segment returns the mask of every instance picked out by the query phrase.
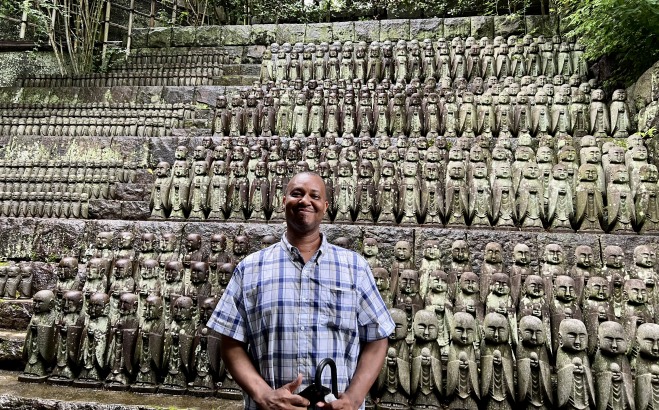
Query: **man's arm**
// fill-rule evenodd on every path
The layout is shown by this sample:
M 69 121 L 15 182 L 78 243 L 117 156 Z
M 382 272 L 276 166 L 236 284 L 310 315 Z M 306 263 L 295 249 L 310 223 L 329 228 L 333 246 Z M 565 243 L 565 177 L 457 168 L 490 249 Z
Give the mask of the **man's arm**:
M 292 393 L 302 384 L 302 376 L 299 374 L 297 379 L 275 390 L 266 383 L 252 363 L 247 353 L 245 344 L 222 334 L 221 341 L 221 356 L 228 370 L 234 379 L 243 389 L 258 405 L 262 409 L 278 409 L 285 410 L 289 409 L 298 410 L 306 410 L 310 402 L 304 398 Z
M 385 338 L 369 342 L 363 345 L 354 375 L 346 392 L 340 395 L 338 400 L 330 403 L 319 403 L 318 407 L 334 410 L 341 410 L 345 409 L 356 410 L 361 406 L 369 390 L 375 381 L 383 365 L 388 345 L 388 339 Z

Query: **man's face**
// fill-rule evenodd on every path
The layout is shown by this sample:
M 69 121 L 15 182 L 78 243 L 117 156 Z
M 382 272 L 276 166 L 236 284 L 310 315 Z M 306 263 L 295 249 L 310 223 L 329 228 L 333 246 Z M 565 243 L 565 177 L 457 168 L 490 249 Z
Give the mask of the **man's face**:
M 305 233 L 317 231 L 328 207 L 328 202 L 326 196 L 326 192 L 324 183 L 320 177 L 312 174 L 298 174 L 289 181 L 283 201 L 286 217 L 287 227 L 298 233 Z

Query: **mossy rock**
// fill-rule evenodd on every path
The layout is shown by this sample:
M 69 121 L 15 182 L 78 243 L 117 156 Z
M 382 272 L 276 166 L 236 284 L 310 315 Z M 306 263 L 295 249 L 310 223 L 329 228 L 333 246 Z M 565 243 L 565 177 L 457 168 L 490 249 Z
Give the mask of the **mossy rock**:
M 171 44 L 174 47 L 190 47 L 196 45 L 196 27 L 187 26 L 185 27 L 177 27 L 172 29 Z
M 233 25 L 229 26 L 223 26 L 223 45 L 246 45 L 250 44 L 251 38 L 251 34 L 252 28 L 248 25 Z
M 268 46 L 273 43 L 277 41 L 277 24 L 257 24 L 252 26 L 250 41 L 251 44 Z
M 343 42 L 348 41 L 355 41 L 355 22 L 337 22 L 332 24 L 332 41 L 339 41 Z
M 444 30 L 443 19 L 439 18 L 432 18 L 428 19 L 420 19 L 410 20 L 410 38 L 412 39 L 423 40 L 427 38 L 434 40 L 444 36 Z
M 196 44 L 199 46 L 203 46 L 216 47 L 222 44 L 222 26 L 202 26 L 196 28 Z
M 332 42 L 332 23 L 314 23 L 312 24 L 307 24 L 305 34 L 305 43 L 313 43 L 317 44 L 323 42 Z
M 495 36 L 502 36 L 505 38 L 511 35 L 523 35 L 525 31 L 525 23 L 522 17 L 515 14 L 500 16 L 494 16 L 494 32 Z
M 471 35 L 471 22 L 469 17 L 458 17 L 454 18 L 444 18 L 444 36 L 447 40 L 451 40 L 455 37 L 460 37 L 465 38 Z
M 380 35 L 380 21 L 356 21 L 354 24 L 354 41 L 365 41 L 368 43 L 375 41 L 379 41 Z
M 380 40 L 382 41 L 389 40 L 393 42 L 400 40 L 406 40 L 410 39 L 410 20 L 404 19 L 397 19 L 393 20 L 382 20 L 380 24 Z
M 153 29 L 149 32 L 148 39 L 148 47 L 163 48 L 170 47 L 172 38 L 172 29 L 168 27 L 158 27 Z
M 474 38 L 479 39 L 483 37 L 494 38 L 494 16 L 474 16 L 470 18 L 471 30 L 471 34 Z

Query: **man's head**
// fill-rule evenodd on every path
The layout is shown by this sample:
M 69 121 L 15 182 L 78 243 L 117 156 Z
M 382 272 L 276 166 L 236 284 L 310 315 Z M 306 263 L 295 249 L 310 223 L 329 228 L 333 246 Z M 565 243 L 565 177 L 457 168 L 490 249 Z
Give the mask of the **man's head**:
M 315 173 L 307 172 L 302 172 L 292 177 L 286 187 L 283 203 L 285 208 L 287 227 L 289 233 L 302 234 L 307 234 L 318 230 L 321 222 L 328 208 L 328 204 L 325 185 L 321 177 Z

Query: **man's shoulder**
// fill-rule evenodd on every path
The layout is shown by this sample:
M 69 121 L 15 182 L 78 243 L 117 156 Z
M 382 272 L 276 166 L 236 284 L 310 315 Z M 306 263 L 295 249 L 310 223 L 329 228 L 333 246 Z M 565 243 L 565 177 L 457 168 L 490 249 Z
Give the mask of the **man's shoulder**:
M 326 251 L 328 257 L 338 259 L 344 260 L 346 264 L 353 266 L 365 269 L 369 269 L 368 263 L 362 255 L 352 250 L 348 249 L 329 243 L 327 243 Z
M 242 270 L 256 265 L 261 265 L 266 261 L 281 257 L 283 250 L 279 242 L 278 243 L 271 245 L 268 247 L 252 253 L 246 256 L 238 265 L 238 269 Z

